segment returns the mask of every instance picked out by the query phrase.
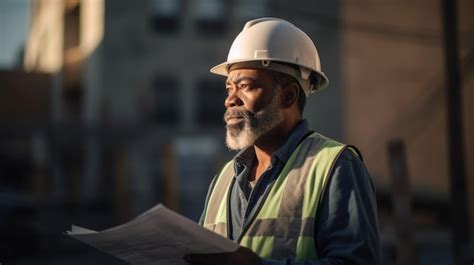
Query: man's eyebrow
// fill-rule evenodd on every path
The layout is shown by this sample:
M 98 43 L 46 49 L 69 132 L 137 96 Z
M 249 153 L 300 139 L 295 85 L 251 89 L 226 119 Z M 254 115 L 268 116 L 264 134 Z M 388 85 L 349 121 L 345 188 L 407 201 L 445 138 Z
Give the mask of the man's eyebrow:
M 246 76 L 242 77 L 241 77 L 235 80 L 233 80 L 227 79 L 226 81 L 226 85 L 230 84 L 231 83 L 237 84 L 243 81 L 247 81 L 254 82 L 256 81 L 256 79 L 249 77 L 244 77 Z

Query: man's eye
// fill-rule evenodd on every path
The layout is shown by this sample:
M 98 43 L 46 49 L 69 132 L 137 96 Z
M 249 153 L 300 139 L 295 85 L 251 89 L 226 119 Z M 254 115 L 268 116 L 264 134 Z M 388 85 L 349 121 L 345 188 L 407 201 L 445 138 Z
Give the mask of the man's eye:
M 242 89 L 246 89 L 250 87 L 250 85 L 248 84 L 241 84 L 238 86 Z

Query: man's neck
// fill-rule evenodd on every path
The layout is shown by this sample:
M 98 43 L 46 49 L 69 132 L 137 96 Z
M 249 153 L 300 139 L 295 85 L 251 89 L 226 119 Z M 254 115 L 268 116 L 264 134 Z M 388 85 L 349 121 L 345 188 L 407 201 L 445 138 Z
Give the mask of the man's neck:
M 270 166 L 273 153 L 277 150 L 283 145 L 290 135 L 298 123 L 296 123 L 289 125 L 281 125 L 276 127 L 260 137 L 254 145 L 255 156 L 256 160 L 254 161 L 251 172 L 249 176 L 249 181 L 253 183 L 258 181 L 264 171 Z

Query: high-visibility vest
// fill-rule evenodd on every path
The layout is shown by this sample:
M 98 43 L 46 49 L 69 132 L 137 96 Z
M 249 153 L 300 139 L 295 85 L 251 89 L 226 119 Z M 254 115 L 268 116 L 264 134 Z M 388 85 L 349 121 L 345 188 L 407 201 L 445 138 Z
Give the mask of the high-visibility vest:
M 256 214 L 247 227 L 243 228 L 242 234 L 238 240 L 241 245 L 251 249 L 258 255 L 263 258 L 278 260 L 290 258 L 300 261 L 318 260 L 318 256 L 314 242 L 315 226 L 315 218 L 328 177 L 337 159 L 347 146 L 325 137 L 317 133 L 313 133 L 300 143 L 292 154 L 259 207 Z M 214 186 L 209 197 L 203 225 L 207 228 L 223 236 L 228 237 L 229 214 L 228 210 L 230 198 L 229 194 L 234 181 L 234 162 L 230 161 L 225 166 L 215 181 Z

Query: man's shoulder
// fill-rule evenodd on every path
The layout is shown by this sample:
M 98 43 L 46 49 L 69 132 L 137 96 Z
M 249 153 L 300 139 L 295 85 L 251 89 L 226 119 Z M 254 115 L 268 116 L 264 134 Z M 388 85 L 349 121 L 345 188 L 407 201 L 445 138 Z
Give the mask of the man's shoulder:
M 326 136 L 318 132 L 313 131 L 306 140 L 309 142 L 314 141 L 323 141 L 327 143 L 326 146 L 331 147 L 338 147 L 341 151 L 339 155 L 337 160 L 341 161 L 364 161 L 361 153 L 357 147 L 353 145 L 350 145 L 334 139 Z M 318 149 L 321 146 L 312 144 L 312 148 Z
M 360 152 L 355 146 L 347 145 L 344 151 L 341 154 L 339 158 L 339 160 L 350 161 L 362 161 L 362 156 Z
M 330 142 L 339 145 L 343 145 L 345 144 L 341 142 L 325 135 L 319 132 L 315 131 L 309 131 L 307 139 L 311 139 L 315 140 L 324 141 Z

